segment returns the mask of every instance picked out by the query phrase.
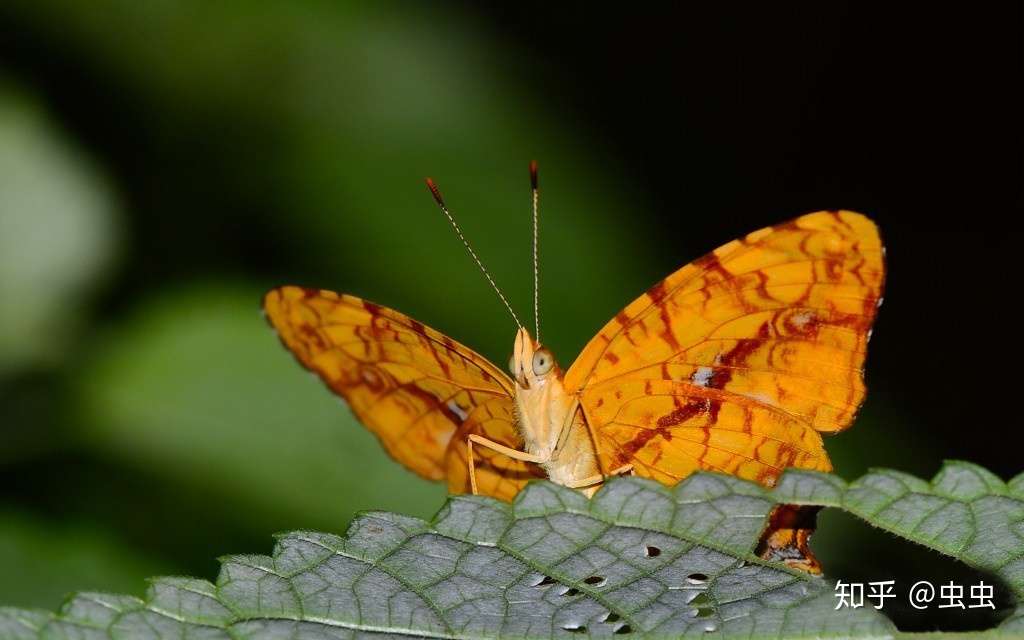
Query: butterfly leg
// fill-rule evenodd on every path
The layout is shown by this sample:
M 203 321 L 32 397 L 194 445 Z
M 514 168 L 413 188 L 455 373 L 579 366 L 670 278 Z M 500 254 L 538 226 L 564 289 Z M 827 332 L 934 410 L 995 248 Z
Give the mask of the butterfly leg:
M 577 480 L 565 485 L 570 488 L 582 488 L 597 484 L 608 478 L 628 473 L 632 476 L 633 464 L 627 464 L 612 470 L 607 474 L 598 474 Z
M 467 442 L 467 452 L 469 476 L 473 496 L 478 494 L 475 470 L 475 466 L 473 448 L 474 443 L 516 460 L 533 463 L 540 463 L 545 461 L 544 457 L 514 449 L 475 434 L 469 434 Z

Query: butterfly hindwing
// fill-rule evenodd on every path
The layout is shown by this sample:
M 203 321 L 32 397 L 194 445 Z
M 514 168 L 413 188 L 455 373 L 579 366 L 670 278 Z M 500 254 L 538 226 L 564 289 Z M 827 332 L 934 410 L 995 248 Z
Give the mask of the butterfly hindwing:
M 449 492 L 453 494 L 471 493 L 471 486 L 468 470 L 468 453 L 467 438 L 470 433 L 479 433 L 494 441 L 516 449 L 523 449 L 522 440 L 517 429 L 514 404 L 496 399 L 479 406 L 469 417 L 453 439 L 447 455 Z M 479 493 L 510 502 L 529 480 L 546 478 L 545 472 L 539 465 L 520 461 L 482 446 L 474 446 L 474 455 L 476 480 Z
M 676 271 L 625 308 L 592 339 L 565 376 L 566 391 L 578 394 L 606 470 L 632 462 L 636 473 L 671 482 L 703 467 L 770 483 L 786 465 L 826 470 L 831 468 L 818 432 L 835 432 L 849 426 L 865 394 L 862 369 L 869 334 L 881 296 L 884 273 L 882 245 L 875 225 L 863 215 L 845 211 L 815 213 L 749 234 Z
M 272 290 L 264 297 L 264 313 L 287 347 L 303 365 L 318 375 L 332 391 L 344 398 L 359 420 L 375 433 L 391 456 L 418 475 L 435 480 L 448 478 L 453 492 L 465 492 L 470 489 L 465 469 L 458 471 L 456 461 L 465 466 L 465 438 L 473 432 L 516 449 L 523 445 L 514 427 L 513 382 L 485 358 L 442 334 L 398 312 L 352 296 L 321 290 L 287 286 Z M 517 462 L 489 455 L 487 451 L 476 455 L 481 492 L 489 495 L 515 493 L 522 484 L 514 478 L 499 481 Z

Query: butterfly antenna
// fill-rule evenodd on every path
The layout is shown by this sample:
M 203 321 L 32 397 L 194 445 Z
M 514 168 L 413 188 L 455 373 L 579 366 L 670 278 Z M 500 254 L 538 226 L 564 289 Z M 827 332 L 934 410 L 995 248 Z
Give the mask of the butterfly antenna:
M 533 159 L 529 166 L 531 183 L 533 223 L 532 249 L 533 257 L 533 294 L 535 329 L 535 338 L 538 343 L 541 341 L 540 334 L 539 303 L 539 262 L 538 253 L 539 193 L 538 170 L 537 162 Z
M 523 328 L 521 323 L 504 294 L 499 288 L 490 274 L 464 235 L 460 227 L 446 205 L 438 188 L 432 179 L 428 177 L 426 183 L 437 204 L 450 223 L 458 237 L 462 242 L 469 254 L 492 287 L 508 311 L 519 328 Z

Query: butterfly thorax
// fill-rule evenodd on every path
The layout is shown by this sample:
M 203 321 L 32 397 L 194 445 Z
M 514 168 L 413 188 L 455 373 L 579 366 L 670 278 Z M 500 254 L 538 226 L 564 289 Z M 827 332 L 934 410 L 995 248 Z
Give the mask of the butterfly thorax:
M 510 368 L 516 382 L 515 397 L 517 412 L 517 426 L 523 439 L 526 451 L 540 458 L 540 464 L 553 482 L 569 485 L 598 473 L 596 458 L 577 400 L 564 388 L 561 370 L 548 350 L 536 343 L 525 329 L 521 329 L 517 335 Z
M 553 377 L 527 389 L 517 386 L 516 397 L 518 424 L 527 452 L 540 456 L 546 460 L 554 456 L 558 448 L 558 440 L 572 403 L 558 379 Z

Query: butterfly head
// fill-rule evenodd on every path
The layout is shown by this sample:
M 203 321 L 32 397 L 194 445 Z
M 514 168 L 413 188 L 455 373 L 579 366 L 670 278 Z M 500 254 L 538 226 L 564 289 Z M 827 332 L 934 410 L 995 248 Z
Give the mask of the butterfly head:
M 562 373 L 550 350 L 536 342 L 526 328 L 520 328 L 516 335 L 513 352 L 509 364 L 510 373 L 516 381 L 520 393 L 527 390 L 535 391 L 542 390 L 549 386 L 550 380 L 561 380 Z

